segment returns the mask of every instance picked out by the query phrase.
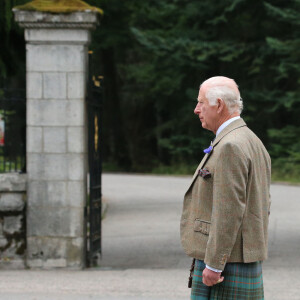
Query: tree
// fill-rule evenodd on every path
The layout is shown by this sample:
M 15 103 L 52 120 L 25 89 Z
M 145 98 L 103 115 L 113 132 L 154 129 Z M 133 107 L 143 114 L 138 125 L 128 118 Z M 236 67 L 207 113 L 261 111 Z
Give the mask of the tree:
M 15 5 L 24 4 L 26 0 L 6 0 L 0 2 L 0 34 L 1 38 L 0 57 L 0 87 L 6 86 L 8 88 L 25 87 L 25 50 L 24 35 L 23 31 L 14 20 L 12 9 Z
M 300 76 L 299 48 L 300 0 L 251 1 L 243 0 L 226 0 L 222 1 L 210 0 L 146 0 L 142 1 L 90 0 L 89 5 L 101 7 L 104 11 L 100 26 L 94 31 L 91 47 L 92 53 L 92 74 L 97 75 L 104 75 L 104 93 L 105 97 L 103 117 L 102 146 L 106 168 L 111 169 L 131 171 L 154 171 L 159 166 L 179 172 L 190 172 L 189 166 L 195 167 L 213 136 L 210 132 L 202 130 L 199 120 L 193 115 L 199 84 L 210 76 L 224 75 L 235 79 L 239 85 L 245 106 L 243 116 L 249 126 L 262 140 L 272 155 L 274 169 L 294 170 L 294 176 L 300 176 L 299 165 L 300 146 L 298 141 L 299 125 L 299 90 Z M 27 1 L 6 1 L 0 13 L 1 32 L 8 41 L 0 50 L 1 80 L 5 79 L 11 82 L 20 82 L 24 68 L 23 38 L 8 11 L 13 2 L 20 4 Z
M 117 66 L 122 78 L 120 88 L 121 105 L 126 102 L 126 109 L 122 111 L 126 123 L 127 141 L 133 145 L 129 148 L 139 150 L 133 158 L 139 162 L 140 152 L 147 153 L 151 148 L 154 157 L 164 164 L 194 163 L 201 155 L 202 150 L 209 141 L 209 134 L 199 130 L 191 115 L 195 103 L 189 100 L 195 100 L 199 83 L 211 76 L 220 74 L 236 79 L 240 87 L 245 103 L 244 117 L 250 126 L 264 142 L 275 159 L 284 154 L 283 150 L 275 155 L 272 151 L 274 131 L 266 129 L 284 128 L 287 124 L 296 124 L 297 120 L 293 117 L 298 104 L 297 65 L 298 55 L 296 22 L 298 22 L 297 13 L 291 14 L 291 4 L 295 9 L 299 1 L 273 1 L 275 7 L 263 1 L 252 2 L 243 0 L 229 1 L 201 1 L 168 0 L 164 1 L 127 2 L 129 28 L 132 35 L 128 40 L 129 47 L 121 48 L 125 54 Z M 280 48 L 282 36 L 290 36 L 293 42 L 284 43 L 284 54 Z M 278 14 L 282 15 L 280 21 L 273 20 Z M 289 109 L 288 105 L 293 105 L 293 112 Z M 282 61 L 283 55 L 286 55 L 286 60 Z M 289 76 L 295 76 L 292 81 Z M 133 140 L 134 136 L 141 137 Z M 103 29 L 105 39 L 105 27 Z M 294 53 L 291 57 L 288 53 Z M 133 108 L 139 106 L 139 110 Z

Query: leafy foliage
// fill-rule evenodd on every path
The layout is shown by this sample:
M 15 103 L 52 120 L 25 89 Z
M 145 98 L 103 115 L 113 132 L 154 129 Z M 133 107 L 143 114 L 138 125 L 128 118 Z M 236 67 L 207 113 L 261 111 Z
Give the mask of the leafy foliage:
M 300 179 L 299 162 L 300 65 L 300 0 L 251 1 L 247 0 L 202 0 L 146 0 L 142 1 L 92 0 L 86 2 L 90 5 L 102 8 L 104 12 L 101 24 L 94 32 L 91 46 L 93 66 L 92 71 L 95 75 L 104 75 L 105 97 L 103 121 L 103 155 L 105 164 L 113 169 L 144 172 L 154 170 L 171 170 L 173 166 L 182 166 L 177 169 L 183 170 L 183 166 L 196 166 L 203 155 L 202 151 L 213 137 L 213 134 L 202 129 L 198 119 L 192 115 L 200 83 L 211 76 L 222 75 L 234 78 L 239 85 L 245 106 L 243 117 L 251 128 L 262 140 L 272 156 L 274 170 L 283 168 Z M 14 2 L 21 4 L 26 1 L 5 1 L 6 8 L 0 11 L 1 35 L 4 31 L 6 45 L 0 49 L 1 78 L 22 78 L 17 65 L 25 48 L 13 46 L 12 36 L 16 36 L 20 42 L 21 34 L 11 20 L 7 7 Z M 12 65 L 7 62 L 13 60 Z
M 238 82 L 245 104 L 243 116 L 249 125 L 263 141 L 269 150 L 274 160 L 274 167 L 279 158 L 287 155 L 294 163 L 297 149 L 287 153 L 285 142 L 279 136 L 289 133 L 289 144 L 298 140 L 299 91 L 299 1 L 272 1 L 272 4 L 264 1 L 249 2 L 245 0 L 229 1 L 189 1 L 179 0 L 151 1 L 147 0 L 142 2 L 128 1 L 125 5 L 127 23 L 123 24 L 122 29 L 126 34 L 128 43 L 121 46 L 117 41 L 113 47 L 114 51 L 123 51 L 122 60 L 116 60 L 116 76 L 121 79 L 118 91 L 125 131 L 125 139 L 130 145 L 128 149 L 130 159 L 129 165 L 132 170 L 147 170 L 153 165 L 196 164 L 202 156 L 202 150 L 209 142 L 213 135 L 202 130 L 198 121 L 192 114 L 199 84 L 208 77 L 216 75 L 223 75 L 233 78 Z M 111 20 L 100 28 L 104 42 L 111 26 L 115 26 Z M 110 5 L 103 11 L 110 14 Z M 118 13 L 114 4 L 114 13 Z M 136 153 L 130 156 L 131 150 Z M 118 11 L 124 12 L 124 7 Z
M 22 4 L 26 2 L 26 0 L 6 0 L 0 2 L 0 35 L 1 39 L 0 56 L 0 87 L 4 86 L 13 88 L 18 87 L 25 87 L 25 53 L 24 34 L 22 29 L 15 22 L 13 18 L 13 14 L 12 9 L 16 4 Z

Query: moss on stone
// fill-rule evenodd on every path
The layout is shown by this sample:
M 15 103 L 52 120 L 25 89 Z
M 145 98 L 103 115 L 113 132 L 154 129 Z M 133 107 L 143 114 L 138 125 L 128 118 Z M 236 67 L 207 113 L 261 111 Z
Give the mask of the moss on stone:
M 54 13 L 68 13 L 88 10 L 97 12 L 101 14 L 103 14 L 103 10 L 99 8 L 92 6 L 91 6 L 83 1 L 79 0 L 35 0 L 26 4 L 17 6 L 15 8 L 19 10 L 23 10 L 36 11 Z

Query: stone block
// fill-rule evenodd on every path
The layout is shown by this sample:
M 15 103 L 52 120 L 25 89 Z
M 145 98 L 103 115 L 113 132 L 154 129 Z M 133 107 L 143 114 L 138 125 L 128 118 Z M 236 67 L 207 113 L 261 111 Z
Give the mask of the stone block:
M 41 259 L 28 259 L 27 262 L 28 267 L 33 269 L 36 268 L 42 268 L 43 266 L 43 260 Z
M 47 201 L 47 191 L 46 193 L 47 187 L 47 182 L 45 181 L 35 181 L 31 180 L 33 181 L 29 181 L 28 185 L 27 196 L 27 206 L 29 211 L 31 208 L 31 206 L 35 206 L 44 205 Z
M 27 98 L 36 99 L 40 99 L 42 98 L 42 94 L 43 82 L 42 73 L 36 72 L 28 72 L 26 78 L 26 88 Z
M 38 153 L 42 152 L 42 127 L 38 127 L 28 126 L 27 129 L 27 141 L 26 148 L 27 146 L 27 151 L 33 153 Z
M 66 247 L 68 239 L 64 238 L 48 237 L 27 237 L 27 256 L 30 261 L 34 261 L 35 263 L 39 264 L 38 260 L 41 260 L 41 262 L 49 258 L 55 259 L 66 258 Z
M 77 45 L 55 44 L 54 45 L 48 44 L 41 45 L 37 44 L 26 44 L 27 54 L 27 72 L 84 72 L 85 66 L 85 54 L 86 48 L 82 45 Z
M 70 225 L 69 223 L 70 229 L 70 237 L 77 238 L 82 237 L 85 235 L 84 230 L 84 207 L 71 207 L 69 208 L 71 217 L 70 218 Z
M 68 205 L 67 196 L 67 182 L 63 181 L 48 181 L 47 184 L 47 203 L 46 205 L 52 206 L 65 207 Z
M 13 258 L 4 257 L 4 258 L 0 260 L 0 270 L 16 270 L 25 269 L 26 267 L 25 263 L 25 259 L 22 257 L 11 257 Z
M 86 123 L 86 117 L 85 119 L 86 113 L 86 104 L 84 99 L 82 100 L 69 100 L 67 109 L 68 123 L 65 125 L 70 126 L 84 126 Z
M 67 110 L 68 102 L 64 100 L 27 100 L 27 124 L 34 126 L 65 126 L 67 122 Z
M 25 174 L 11 173 L 6 173 L 4 174 L 0 174 L 0 191 L 15 191 L 17 192 L 22 191 L 26 191 L 27 177 L 27 175 Z
M 84 263 L 84 248 L 85 238 L 78 238 L 36 237 L 29 237 L 27 240 L 28 249 L 27 247 L 27 262 L 29 267 L 52 267 L 52 268 L 64 266 L 71 267 L 83 267 Z
M 66 127 L 44 127 L 43 132 L 43 148 L 45 153 L 65 153 L 67 148 L 67 142 Z
M 5 247 L 8 243 L 8 240 L 6 238 L 2 237 L 0 239 L 0 249 Z
M 69 154 L 68 157 L 68 176 L 69 180 L 76 180 L 74 181 L 82 180 L 86 180 L 86 174 L 87 174 L 86 170 L 86 166 L 87 154 Z
M 83 99 L 85 98 L 86 88 L 86 80 L 85 73 L 81 72 L 82 73 L 76 72 L 78 73 L 71 73 L 71 72 L 67 74 L 67 81 L 68 99 Z
M 44 155 L 40 154 L 32 153 L 27 153 L 27 171 L 28 179 L 31 180 L 43 180 L 45 176 L 44 175 Z
M 67 102 L 62 100 L 37 100 L 27 99 L 27 126 L 64 126 L 66 122 L 65 120 L 66 116 Z
M 45 163 L 44 161 L 45 170 L 44 175 L 46 180 L 63 180 L 67 179 L 67 171 L 68 167 L 67 154 L 48 154 L 50 155 L 45 155 Z
M 53 72 L 51 73 L 43 73 L 43 99 L 66 99 L 67 97 L 67 82 L 66 73 L 62 72 L 62 73 Z
M 86 153 L 87 151 L 87 139 L 86 128 L 83 126 L 77 127 L 69 127 L 67 128 L 68 144 L 67 151 L 73 153 Z
M 19 10 L 18 8 L 14 8 L 15 20 L 19 23 L 21 27 L 30 28 L 38 28 L 42 27 L 47 29 L 50 28 L 63 29 L 70 28 L 78 30 L 83 29 L 93 29 L 98 23 L 98 13 L 95 11 L 81 11 L 69 13 L 64 13 L 56 14 L 49 12 L 32 11 L 24 10 Z
M 85 100 L 35 100 L 29 99 L 27 102 L 27 124 L 30 126 L 85 126 Z
M 51 42 L 64 42 L 64 44 L 73 43 L 71 44 L 79 43 L 77 44 L 82 44 L 89 43 L 90 41 L 90 33 L 88 30 L 82 29 L 59 29 L 61 30 L 46 28 L 48 29 L 37 28 L 35 29 L 29 29 L 25 30 L 25 37 L 26 41 L 35 42 L 39 42 L 41 43 L 45 41 L 48 43 Z
M 14 193 L 11 192 L 7 193 L 1 193 L 0 196 L 0 212 L 17 211 L 21 211 L 23 210 L 25 205 L 24 198 L 24 194 L 22 193 Z
M 3 229 L 4 234 L 11 234 L 9 235 L 16 234 L 21 233 L 21 232 L 23 229 L 24 231 L 22 219 L 23 221 L 23 216 L 21 215 L 17 216 L 4 216 L 4 220 Z
M 67 187 L 68 201 L 69 205 L 73 207 L 82 207 L 85 205 L 87 192 L 86 189 L 86 184 L 82 181 L 70 181 L 67 183 Z
M 65 258 L 60 258 L 62 259 L 48 259 L 43 263 L 43 267 L 46 268 L 58 268 L 67 267 L 67 262 Z
M 67 154 L 43 154 L 27 153 L 27 172 L 29 180 L 64 180 L 68 178 L 68 165 Z
M 66 252 L 67 256 L 67 261 L 68 267 L 83 267 L 85 263 L 85 239 L 83 238 L 73 238 L 68 240 Z
M 30 181 L 28 188 L 28 204 L 27 204 L 29 208 L 39 206 L 55 206 L 60 207 L 58 206 L 64 207 L 68 206 L 67 186 L 67 182 L 61 180 L 59 181 Z
M 60 237 L 78 237 L 83 236 L 83 220 L 84 212 L 83 208 L 65 207 L 58 207 L 36 206 L 38 207 L 33 207 L 28 211 L 27 220 L 27 236 L 37 236 Z

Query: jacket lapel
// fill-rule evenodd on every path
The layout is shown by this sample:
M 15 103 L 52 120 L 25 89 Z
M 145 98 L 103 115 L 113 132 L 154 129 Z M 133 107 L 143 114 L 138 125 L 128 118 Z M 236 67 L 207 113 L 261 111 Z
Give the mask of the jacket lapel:
M 209 154 L 205 154 L 205 155 L 198 166 L 193 176 L 192 181 L 193 182 L 196 177 L 197 177 L 199 169 L 201 169 L 203 165 L 208 158 L 210 153 Z
M 221 139 L 234 130 L 241 127 L 246 126 L 247 126 L 243 119 L 241 118 L 236 120 L 231 123 L 223 130 L 221 132 L 215 139 L 213 143 L 212 142 L 213 149 L 210 153 L 206 154 L 201 161 L 194 174 L 191 182 L 187 190 L 187 192 L 188 192 L 198 175 L 199 170 L 203 168 L 211 155 L 212 155 L 215 146 L 219 143 Z

